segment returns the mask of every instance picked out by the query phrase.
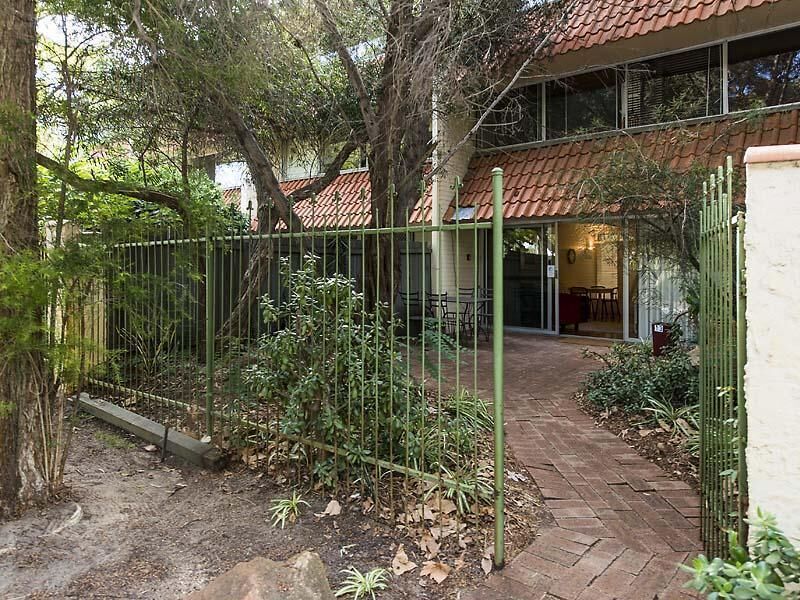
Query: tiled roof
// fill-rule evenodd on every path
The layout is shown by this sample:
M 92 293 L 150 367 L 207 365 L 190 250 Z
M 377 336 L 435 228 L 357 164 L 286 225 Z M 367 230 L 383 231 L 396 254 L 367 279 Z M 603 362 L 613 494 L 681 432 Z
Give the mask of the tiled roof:
M 523 150 L 477 156 L 471 161 L 459 202 L 460 206 L 477 206 L 477 218 L 481 220 L 492 218 L 491 170 L 496 166 L 504 169 L 504 189 L 503 210 L 505 219 L 574 216 L 577 212 L 577 187 L 594 169 L 608 162 L 614 152 L 621 151 L 626 144 L 635 143 L 649 157 L 666 163 L 679 172 L 697 164 L 710 168 L 723 164 L 727 155 L 732 155 L 735 165 L 742 166 L 745 149 L 754 146 L 800 143 L 800 111 L 793 110 L 754 116 L 727 117 L 685 126 L 650 130 L 635 134 L 615 134 L 599 138 L 542 145 Z M 445 219 L 453 215 L 451 208 Z
M 551 52 L 556 55 L 644 35 L 690 23 L 704 21 L 710 18 L 778 2 L 794 2 L 798 0 L 579 0 L 566 24 L 553 40 Z
M 368 171 L 357 171 L 339 174 L 322 192 L 316 195 L 316 200 L 308 199 L 300 200 L 293 206 L 304 227 L 310 229 L 370 226 L 372 219 L 370 205 L 370 180 Z M 429 186 L 425 196 L 417 202 L 409 217 L 411 223 L 430 222 L 432 202 Z M 287 195 L 312 183 L 315 178 L 308 178 L 281 182 L 281 188 Z
M 241 188 L 237 187 L 237 188 L 222 189 L 222 199 L 225 204 L 239 208 L 241 196 Z

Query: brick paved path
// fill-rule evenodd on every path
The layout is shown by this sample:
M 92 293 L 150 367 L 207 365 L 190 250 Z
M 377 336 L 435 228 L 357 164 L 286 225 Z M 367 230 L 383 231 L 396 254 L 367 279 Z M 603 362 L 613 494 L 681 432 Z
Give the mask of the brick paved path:
M 612 433 L 594 426 L 593 420 L 579 410 L 571 398 L 592 363 L 581 357 L 581 345 L 564 340 L 527 336 L 509 336 L 506 343 L 506 438 L 517 459 L 523 463 L 540 489 L 556 523 L 542 528 L 535 541 L 500 572 L 491 575 L 482 587 L 462 596 L 466 600 L 598 600 L 615 599 L 668 600 L 696 597 L 681 589 L 688 576 L 676 566 L 699 551 L 699 498 L 684 482 L 670 480 L 662 470 L 640 456 Z M 490 355 L 479 355 L 479 369 L 489 368 Z

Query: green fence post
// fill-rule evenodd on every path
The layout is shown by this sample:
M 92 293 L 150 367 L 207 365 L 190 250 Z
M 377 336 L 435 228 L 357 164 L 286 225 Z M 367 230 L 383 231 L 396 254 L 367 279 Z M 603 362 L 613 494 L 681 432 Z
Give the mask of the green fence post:
M 736 263 L 737 310 L 736 323 L 736 361 L 737 369 L 736 378 L 737 400 L 737 427 L 738 491 L 737 522 L 740 539 L 746 540 L 748 535 L 746 519 L 746 512 L 748 493 L 748 483 L 746 459 L 747 431 L 747 421 L 746 400 L 744 386 L 745 365 L 747 360 L 746 347 L 747 326 L 746 321 L 746 281 L 745 248 L 744 240 L 746 223 L 745 214 L 739 210 L 736 217 L 736 234 L 737 240 Z
M 205 316 L 206 376 L 206 405 L 205 409 L 206 425 L 206 432 L 208 436 L 213 436 L 213 399 L 214 377 L 214 341 L 215 335 L 214 312 L 215 291 L 214 278 L 214 242 L 210 231 L 207 227 L 205 239 L 205 280 L 206 284 L 205 297 Z
M 504 429 L 503 334 L 503 211 L 503 170 L 495 167 L 492 172 L 493 196 L 492 236 L 493 294 L 493 369 L 494 383 L 493 387 L 494 427 L 495 541 L 494 564 L 497 569 L 503 568 L 505 560 L 504 535 Z

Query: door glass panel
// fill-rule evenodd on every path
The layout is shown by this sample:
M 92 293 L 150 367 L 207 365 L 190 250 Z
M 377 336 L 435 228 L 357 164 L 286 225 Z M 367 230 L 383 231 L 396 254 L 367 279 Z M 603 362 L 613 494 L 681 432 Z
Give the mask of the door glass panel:
M 547 247 L 548 243 L 541 226 L 530 228 L 508 229 L 504 231 L 504 301 L 505 325 L 541 329 L 545 328 L 548 320 L 549 310 L 545 286 L 547 271 Z
M 554 226 L 548 224 L 522 228 L 505 229 L 503 236 L 503 268 L 504 324 L 508 326 L 550 331 L 555 331 L 556 319 L 554 304 L 556 296 L 556 232 Z M 485 269 L 488 285 L 492 282 L 491 231 L 486 231 L 486 258 Z M 548 277 L 548 265 L 551 269 Z

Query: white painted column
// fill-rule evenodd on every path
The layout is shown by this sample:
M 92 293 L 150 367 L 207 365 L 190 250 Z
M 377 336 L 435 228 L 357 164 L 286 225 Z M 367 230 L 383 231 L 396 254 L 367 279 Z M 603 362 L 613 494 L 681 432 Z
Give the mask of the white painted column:
M 432 232 L 431 240 L 432 248 L 432 290 L 439 292 L 456 293 L 456 287 L 469 287 L 473 285 L 472 280 L 471 261 L 476 259 L 472 255 L 472 241 L 468 233 L 459 232 L 459 248 L 456 247 L 454 232 Z M 434 178 L 432 186 L 432 225 L 442 225 L 444 217 L 451 205 L 455 195 L 454 185 L 457 177 L 463 179 L 467 171 L 474 149 L 473 141 L 469 141 L 457 152 Z M 472 121 L 462 116 L 452 115 L 446 119 L 435 113 L 432 125 L 433 138 L 438 140 L 438 146 L 433 157 L 433 168 L 439 167 L 439 160 L 471 129 Z M 460 269 L 460 278 L 456 286 L 456 269 Z M 470 261 L 466 260 L 469 253 Z
M 747 463 L 750 489 L 750 517 L 759 508 L 776 515 L 779 525 L 790 538 L 800 539 L 800 404 L 800 145 L 749 148 L 745 159 L 747 171 L 746 274 L 747 296 L 747 361 L 745 373 L 745 387 L 748 421 Z

